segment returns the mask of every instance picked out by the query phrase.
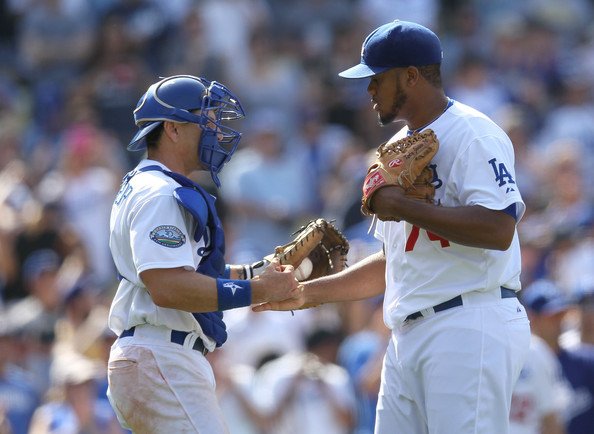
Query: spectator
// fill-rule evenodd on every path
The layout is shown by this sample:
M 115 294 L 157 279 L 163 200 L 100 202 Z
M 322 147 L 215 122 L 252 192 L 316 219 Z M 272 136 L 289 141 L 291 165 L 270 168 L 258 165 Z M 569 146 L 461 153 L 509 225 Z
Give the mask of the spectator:
M 452 86 L 448 90 L 449 95 L 454 99 L 477 108 L 477 109 L 490 117 L 494 117 L 500 108 L 508 103 L 510 99 L 506 89 L 499 83 L 495 79 L 490 69 L 486 59 L 481 55 L 472 53 L 467 53 L 460 61 L 454 75 Z
M 285 116 L 283 130 L 288 135 L 295 130 L 294 120 L 298 118 L 298 110 L 302 104 L 302 90 L 306 84 L 303 68 L 298 58 L 293 57 L 292 53 L 279 51 L 277 41 L 273 32 L 269 27 L 259 27 L 254 29 L 249 33 L 248 58 L 247 68 L 243 69 L 237 67 L 229 68 L 230 78 L 248 113 L 256 113 L 261 110 L 270 110 L 274 112 L 281 113 Z
M 565 318 L 571 304 L 567 297 L 552 281 L 540 280 L 532 284 L 524 291 L 522 300 L 527 310 L 533 332 L 544 340 L 556 355 L 562 367 L 563 375 L 569 387 L 568 406 L 564 409 L 563 420 L 567 434 L 586 434 L 594 431 L 594 346 L 586 344 L 581 344 L 574 348 L 563 348 L 560 344 L 560 336 L 562 332 Z
M 380 384 L 380 378 L 383 358 L 390 336 L 389 330 L 383 322 L 383 311 L 382 298 L 369 302 L 368 323 L 364 329 L 350 335 L 341 344 L 338 357 L 340 365 L 346 368 L 354 384 L 357 407 L 355 434 L 373 434 L 375 423 L 375 414 Z
M 102 376 L 102 366 L 74 353 L 65 353 L 57 355 L 52 364 L 52 398 L 36 410 L 32 420 L 29 434 L 122 434 L 123 432 L 113 412 L 106 401 L 97 398 L 95 389 L 96 385 L 95 381 Z
M 259 260 L 264 256 L 273 252 L 275 247 L 287 243 L 287 236 L 310 217 L 314 195 L 309 184 L 303 181 L 305 168 L 301 161 L 294 159 L 288 159 L 284 143 L 285 130 L 282 115 L 267 110 L 254 115 L 247 139 L 250 143 L 236 155 L 223 173 L 223 199 L 234 209 L 229 222 L 234 229 L 233 242 L 233 256 L 231 260 L 235 263 L 248 263 Z
M 254 367 L 240 363 L 228 360 L 229 351 L 215 351 L 209 355 L 209 360 L 212 366 L 217 382 L 217 397 L 225 418 L 230 434 L 260 434 L 266 431 L 269 425 L 269 421 L 257 405 L 255 393 L 255 379 L 258 367 Z M 269 355 L 274 359 L 274 355 Z
M 529 353 L 513 392 L 510 415 L 510 434 L 565 434 L 565 430 L 562 425 L 562 415 L 568 396 L 562 377 L 560 364 L 552 351 L 542 339 L 532 334 Z
M 519 235 L 529 239 L 539 239 L 540 245 L 551 250 L 563 240 L 571 241 L 572 236 L 588 226 L 593 219 L 594 210 L 584 177 L 583 160 L 576 144 L 572 142 L 564 141 L 558 143 L 554 148 L 549 150 L 547 161 L 543 163 L 539 173 L 540 185 L 546 186 L 547 195 L 544 207 L 526 218 L 519 226 Z M 557 174 L 554 179 L 547 175 L 551 173 Z
M 29 424 L 34 411 L 39 403 L 39 395 L 30 375 L 15 363 L 15 354 L 19 352 L 18 331 L 12 323 L 1 313 L 0 318 L 0 414 L 0 419 L 4 419 L 0 426 L 0 433 L 27 434 L 29 430 Z M 5 427 L 11 429 L 7 431 L 3 430 Z
M 84 248 L 87 259 L 85 264 L 86 272 L 93 275 L 100 286 L 105 288 L 114 283 L 116 275 L 109 250 L 109 219 L 112 202 L 119 187 L 122 168 L 107 164 L 108 159 L 104 156 L 111 147 L 109 137 L 92 124 L 81 123 L 72 125 L 65 133 L 62 158 L 57 170 L 46 175 L 57 194 L 65 217 L 72 227 Z
M 25 282 L 26 276 L 24 265 L 28 257 L 33 253 L 39 250 L 48 250 L 54 252 L 61 263 L 72 262 L 79 262 L 83 264 L 86 262 L 86 252 L 79 237 L 73 229 L 70 221 L 66 220 L 61 205 L 55 202 L 42 203 L 33 198 L 29 205 L 22 213 L 21 228 L 15 232 L 10 244 L 6 245 L 12 256 L 14 263 L 13 280 L 9 280 L 4 299 L 14 301 L 22 299 L 28 295 Z
M 79 76 L 86 61 L 91 52 L 95 35 L 95 22 L 88 8 L 83 7 L 86 3 L 79 2 L 80 6 L 77 11 L 68 11 L 63 0 L 43 0 L 33 3 L 25 10 L 18 37 L 20 66 L 31 84 L 33 92 L 34 121 L 44 130 L 49 131 L 59 126 L 65 97 L 72 80 Z
M 201 76 L 208 77 L 216 77 L 223 83 L 230 81 L 227 76 L 228 67 L 227 63 L 228 59 L 224 57 L 221 53 L 214 52 L 209 45 L 204 43 L 204 40 L 208 38 L 205 14 L 203 8 L 193 7 L 188 10 L 179 26 L 174 31 L 172 35 L 172 39 L 185 41 L 183 45 L 174 43 L 168 44 L 170 47 L 165 56 L 164 63 L 166 65 L 166 76 L 172 75 L 185 74 L 191 71 Z
M 237 88 L 239 83 L 236 79 L 246 78 L 248 65 L 252 62 L 250 51 L 250 36 L 255 29 L 270 23 L 271 18 L 268 2 L 264 0 L 207 0 L 194 7 L 200 10 L 205 28 L 203 42 L 211 56 L 221 56 L 226 65 L 233 88 Z M 237 92 L 242 102 L 247 100 L 242 92 Z M 226 26 L 221 26 L 220 22 L 225 22 Z
M 336 331 L 319 328 L 312 331 L 306 339 L 306 353 L 290 353 L 272 361 L 263 367 L 258 375 L 258 386 L 259 394 L 262 398 L 261 404 L 272 423 L 272 431 L 277 434 L 295 434 L 299 433 L 318 434 L 347 434 L 353 429 L 355 418 L 355 408 L 354 395 L 351 382 L 346 371 L 335 362 L 342 335 Z
M 135 106 L 137 98 L 154 78 L 150 71 L 149 65 L 143 60 L 141 51 L 134 46 L 139 42 L 128 32 L 132 29 L 126 26 L 126 20 L 115 13 L 109 15 L 101 22 L 94 52 L 89 58 L 89 63 L 77 89 L 81 96 L 90 100 L 97 113 L 98 123 L 108 134 L 116 137 L 120 143 L 126 143 L 135 130 L 133 119 L 130 115 L 130 108 Z M 142 25 L 142 19 L 138 19 L 138 25 Z M 129 4 L 135 3 L 135 0 L 131 0 Z M 135 37 L 143 37 L 139 34 Z
M 333 216 L 343 211 L 346 203 L 350 200 L 351 190 L 350 184 L 354 184 L 353 173 L 359 172 L 363 176 L 366 169 L 361 163 L 361 157 L 365 150 L 361 150 L 353 134 L 345 126 L 329 123 L 325 112 L 308 106 L 303 111 L 297 131 L 287 142 L 287 158 L 299 162 L 302 166 L 303 179 L 302 183 L 306 185 L 311 195 L 310 213 L 317 215 L 324 213 Z
M 40 395 L 44 394 L 49 386 L 49 366 L 51 362 L 51 351 L 55 338 L 55 326 L 61 314 L 62 292 L 60 273 L 61 265 L 59 257 L 54 251 L 47 249 L 41 249 L 29 254 L 23 265 L 24 283 L 29 294 L 27 297 L 9 305 L 5 313 L 9 322 L 21 332 L 21 338 L 26 349 L 21 365 L 34 376 L 35 385 Z
M 575 327 L 567 330 L 561 337 L 561 346 L 565 348 L 578 348 L 582 346 L 586 347 L 590 346 L 594 347 L 594 285 L 592 281 L 584 282 L 581 288 L 574 291 L 577 308 L 577 315 Z
M 303 351 L 303 339 L 308 330 L 308 324 L 312 319 L 312 313 L 304 311 L 296 313 L 294 317 L 285 312 L 267 312 L 263 315 L 256 314 L 248 308 L 241 308 L 226 313 L 225 317 L 229 337 L 221 351 L 225 353 L 224 359 L 229 363 L 256 369 L 260 366 L 263 360 L 273 357 L 278 357 L 288 353 Z
M 391 18 L 416 22 L 427 27 L 435 30 L 438 25 L 439 1 L 432 0 L 357 0 L 357 9 L 361 14 L 368 26 L 374 28 L 378 27 Z

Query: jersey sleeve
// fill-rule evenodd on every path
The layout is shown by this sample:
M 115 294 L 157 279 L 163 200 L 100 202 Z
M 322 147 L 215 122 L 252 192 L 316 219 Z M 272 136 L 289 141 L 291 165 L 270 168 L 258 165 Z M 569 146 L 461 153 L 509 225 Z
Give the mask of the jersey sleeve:
M 374 237 L 383 243 L 385 242 L 385 222 L 375 218 L 376 222 L 374 233 Z
M 172 268 L 183 267 L 194 270 L 195 267 L 187 220 L 173 196 L 161 195 L 152 198 L 140 204 L 132 215 L 130 226 L 130 238 L 134 264 L 138 274 L 146 269 L 162 268 Z
M 474 140 L 459 156 L 454 163 L 456 167 L 453 173 L 458 173 L 459 177 L 456 181 L 458 185 L 460 202 L 465 206 L 480 205 L 493 210 L 503 210 L 515 203 L 517 212 L 516 221 L 520 220 L 525 210 L 525 206 L 516 182 L 514 154 L 513 147 L 509 141 L 495 135 L 487 135 Z

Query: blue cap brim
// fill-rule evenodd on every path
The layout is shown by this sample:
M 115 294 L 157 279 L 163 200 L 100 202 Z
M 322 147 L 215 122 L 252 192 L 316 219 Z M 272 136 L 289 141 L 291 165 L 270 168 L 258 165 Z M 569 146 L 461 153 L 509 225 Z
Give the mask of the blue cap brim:
M 385 71 L 392 68 L 390 67 L 371 67 L 362 63 L 361 63 L 339 73 L 338 75 L 343 78 L 352 79 L 360 79 L 370 77 Z
M 156 121 L 152 122 L 146 124 L 146 125 L 139 129 L 130 142 L 127 147 L 128 150 L 133 151 L 138 151 L 146 149 L 146 142 L 145 137 L 152 131 L 162 124 L 162 121 Z

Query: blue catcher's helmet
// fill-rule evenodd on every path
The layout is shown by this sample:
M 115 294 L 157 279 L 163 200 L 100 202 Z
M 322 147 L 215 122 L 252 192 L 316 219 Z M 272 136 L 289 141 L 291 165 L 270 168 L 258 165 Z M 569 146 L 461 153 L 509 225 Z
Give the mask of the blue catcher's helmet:
M 199 146 L 199 157 L 201 162 L 207 166 L 216 185 L 220 186 L 218 174 L 222 168 L 229 160 L 237 148 L 241 136 L 239 132 L 223 124 L 227 121 L 242 118 L 244 114 L 243 108 L 237 98 L 223 85 L 214 81 L 209 81 L 202 78 L 189 75 L 178 75 L 165 78 L 150 86 L 147 91 L 140 99 L 134 112 L 134 120 L 139 129 L 126 149 L 134 151 L 146 149 L 146 136 L 165 121 L 182 122 L 190 122 L 198 124 L 202 130 Z M 200 109 L 198 113 L 191 112 Z

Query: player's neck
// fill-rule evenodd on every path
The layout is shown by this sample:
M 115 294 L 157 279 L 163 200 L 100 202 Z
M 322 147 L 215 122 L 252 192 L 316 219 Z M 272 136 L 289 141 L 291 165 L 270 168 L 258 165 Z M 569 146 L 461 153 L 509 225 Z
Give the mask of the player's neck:
M 434 122 L 451 106 L 453 101 L 444 94 L 441 94 L 441 97 L 435 99 L 433 103 L 428 105 L 424 104 L 424 114 L 415 120 L 410 122 L 408 126 L 410 132 L 415 132 L 420 131 Z
M 166 152 L 166 149 L 158 148 L 153 150 L 147 154 L 147 158 L 157 161 L 164 165 L 171 171 L 188 177 L 191 172 L 197 168 L 188 167 L 188 161 L 178 154 L 174 152 Z

